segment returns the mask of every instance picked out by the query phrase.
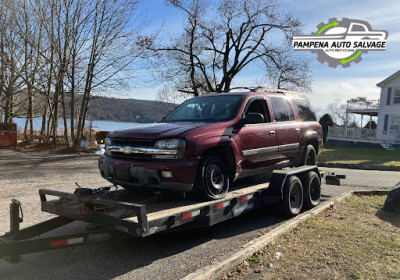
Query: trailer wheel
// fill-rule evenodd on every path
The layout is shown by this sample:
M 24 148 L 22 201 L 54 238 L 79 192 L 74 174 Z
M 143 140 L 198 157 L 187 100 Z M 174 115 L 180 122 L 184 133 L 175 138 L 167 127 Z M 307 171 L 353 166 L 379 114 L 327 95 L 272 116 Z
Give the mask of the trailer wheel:
M 305 175 L 304 182 L 304 206 L 309 209 L 314 207 L 318 205 L 320 203 L 321 195 L 321 182 L 319 176 L 314 171 L 310 171 Z
M 281 211 L 284 216 L 289 217 L 293 217 L 299 214 L 302 209 L 303 205 L 303 189 L 301 181 L 298 177 L 293 175 L 287 179 L 284 187 L 283 198 L 281 205 Z
M 195 189 L 202 199 L 207 200 L 214 200 L 222 198 L 226 195 L 229 189 L 230 182 L 229 175 L 228 171 L 225 165 L 221 160 L 221 159 L 215 156 L 208 156 L 202 163 L 200 167 L 197 175 Z

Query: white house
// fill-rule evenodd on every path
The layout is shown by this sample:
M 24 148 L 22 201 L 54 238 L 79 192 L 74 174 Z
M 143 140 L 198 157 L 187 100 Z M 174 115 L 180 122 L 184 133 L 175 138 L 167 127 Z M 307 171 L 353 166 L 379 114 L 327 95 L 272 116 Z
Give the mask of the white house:
M 400 148 L 400 71 L 398 71 L 376 85 L 381 88 L 380 100 L 367 100 L 363 98 L 352 99 L 347 101 L 346 118 L 349 113 L 361 115 L 361 128 L 335 127 L 329 128 L 328 137 L 328 142 L 334 143 L 337 142 L 344 145 L 350 145 L 357 143 L 365 146 L 380 145 L 386 148 Z M 369 116 L 371 121 L 373 117 L 377 117 L 377 129 L 363 128 L 363 120 L 364 116 Z
M 379 118 L 378 119 L 376 134 L 381 135 L 383 142 L 384 146 L 390 146 L 400 144 L 400 71 L 398 71 L 384 80 L 376 85 L 381 88 L 380 101 L 378 113 Z

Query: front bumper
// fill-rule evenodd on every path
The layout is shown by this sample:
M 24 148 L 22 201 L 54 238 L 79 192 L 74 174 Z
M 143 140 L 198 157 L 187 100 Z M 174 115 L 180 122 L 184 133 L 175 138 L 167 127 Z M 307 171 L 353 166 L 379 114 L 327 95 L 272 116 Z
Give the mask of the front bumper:
M 120 185 L 126 188 L 135 187 L 165 189 L 183 191 L 191 191 L 193 187 L 194 182 L 197 172 L 197 168 L 200 161 L 200 157 L 188 157 L 182 160 L 176 161 L 152 162 L 135 162 L 127 160 L 122 160 L 101 156 L 99 159 L 99 167 L 102 177 L 114 184 Z M 170 171 L 172 174 L 172 179 L 162 178 L 161 171 Z

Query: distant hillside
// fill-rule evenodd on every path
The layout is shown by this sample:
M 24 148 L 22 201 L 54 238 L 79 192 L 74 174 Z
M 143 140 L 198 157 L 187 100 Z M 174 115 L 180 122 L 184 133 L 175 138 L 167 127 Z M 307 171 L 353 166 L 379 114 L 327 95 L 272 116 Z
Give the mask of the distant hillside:
M 131 99 L 122 99 L 103 97 L 97 97 L 90 105 L 88 112 L 88 120 L 95 120 L 119 121 L 128 122 L 138 122 L 143 123 L 160 121 L 164 117 L 174 108 L 173 104 L 159 102 L 155 101 Z

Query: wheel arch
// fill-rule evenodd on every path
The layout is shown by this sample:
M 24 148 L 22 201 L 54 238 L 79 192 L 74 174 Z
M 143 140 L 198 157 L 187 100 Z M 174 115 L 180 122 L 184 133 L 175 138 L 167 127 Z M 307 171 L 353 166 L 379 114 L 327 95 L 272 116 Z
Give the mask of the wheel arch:
M 309 138 L 311 139 L 307 139 L 306 142 L 305 146 L 307 147 L 308 145 L 312 145 L 314 148 L 317 156 L 319 154 L 319 150 L 318 139 L 316 138 Z
M 232 178 L 234 177 L 236 170 L 236 163 L 235 156 L 233 148 L 229 145 L 217 145 L 208 148 L 202 153 L 201 158 L 201 162 L 205 159 L 210 155 L 219 157 L 223 162 L 228 163 L 226 167 L 227 167 L 229 173 Z

